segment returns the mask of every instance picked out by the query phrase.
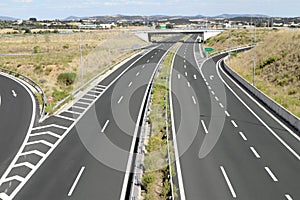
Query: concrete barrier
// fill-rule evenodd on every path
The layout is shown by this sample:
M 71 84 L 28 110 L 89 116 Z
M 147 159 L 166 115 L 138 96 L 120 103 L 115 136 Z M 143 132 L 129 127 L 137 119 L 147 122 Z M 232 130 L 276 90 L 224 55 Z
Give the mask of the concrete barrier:
M 236 80 L 242 85 L 256 97 L 272 110 L 292 126 L 298 131 L 297 135 L 300 135 L 300 119 L 294 115 L 290 112 L 267 96 L 255 87 L 253 86 L 235 72 L 226 64 L 224 60 L 220 63 L 228 73 Z

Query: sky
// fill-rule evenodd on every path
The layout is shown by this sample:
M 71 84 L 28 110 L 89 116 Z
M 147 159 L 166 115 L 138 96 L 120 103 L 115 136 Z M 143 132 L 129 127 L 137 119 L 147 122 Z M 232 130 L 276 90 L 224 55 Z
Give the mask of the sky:
M 0 16 L 8 16 L 23 19 L 27 19 L 34 16 L 40 20 L 45 19 L 63 19 L 69 16 L 75 16 L 84 17 L 89 16 L 112 15 L 122 14 L 123 15 L 179 15 L 192 16 L 196 15 L 215 16 L 221 14 L 263 14 L 275 17 L 296 17 L 300 16 L 300 0 L 216 0 L 0 0 Z

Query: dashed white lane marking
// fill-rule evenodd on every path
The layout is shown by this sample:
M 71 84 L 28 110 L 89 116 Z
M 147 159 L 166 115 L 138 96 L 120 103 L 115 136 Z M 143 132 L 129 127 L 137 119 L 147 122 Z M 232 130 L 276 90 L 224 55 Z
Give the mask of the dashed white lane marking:
M 238 127 L 234 120 L 231 120 L 231 122 L 236 129 Z
M 144 70 L 145 66 L 145 65 L 143 65 L 142 67 Z
M 180 79 L 180 74 L 178 74 L 178 79 Z
M 207 81 L 204 77 L 204 81 L 206 82 Z
M 73 192 L 74 191 L 77 184 L 78 184 L 79 180 L 83 173 L 85 169 L 84 165 L 79 172 L 70 190 L 68 194 L 69 197 L 72 196 Z
M 137 72 L 136 76 L 139 76 L 140 72 Z
M 195 74 L 194 77 L 195 81 L 197 78 L 197 76 Z
M 184 63 L 186 63 L 186 60 L 184 60 Z
M 289 194 L 285 194 L 286 199 L 289 200 L 293 200 L 291 196 Z
M 120 104 L 123 98 L 123 97 L 122 95 L 118 101 L 118 104 Z
M 212 89 L 209 85 L 208 88 L 210 91 Z
M 107 127 L 109 123 L 109 120 L 107 120 L 102 129 L 101 132 L 104 133 L 104 132 Z
M 238 197 L 237 196 L 231 183 L 223 166 L 220 166 L 220 168 L 227 184 L 233 197 L 234 198 Z
M 186 69 L 186 65 L 184 65 L 185 70 Z
M 206 83 L 207 87 L 209 85 L 207 81 Z
M 17 97 L 17 93 L 13 90 L 12 91 L 12 95 L 15 97 Z
M 151 60 L 147 60 L 147 63 L 151 62 L 149 61 Z
M 213 91 L 211 91 L 212 95 L 215 95 L 215 92 Z
M 185 76 L 188 76 L 187 72 L 185 72 Z
M 265 167 L 265 169 L 270 176 L 274 182 L 278 182 L 278 180 L 271 170 L 270 169 L 269 167 Z
M 131 81 L 128 86 L 129 87 L 131 87 L 132 83 Z
M 244 141 L 247 141 L 247 137 L 245 136 L 243 132 L 239 132 L 240 135 Z
M 187 82 L 188 87 L 191 87 L 190 82 Z
M 202 125 L 204 130 L 207 135 L 208 133 L 208 131 L 206 126 L 203 120 L 201 120 Z
M 250 147 L 251 150 L 255 156 L 255 157 L 259 159 L 260 158 L 261 158 L 257 151 L 256 151 L 254 147 Z
M 219 101 L 219 98 L 217 96 L 215 97 L 216 101 Z
M 224 108 L 223 104 L 221 103 L 219 103 L 220 107 L 223 108 Z
M 230 117 L 230 115 L 228 111 L 226 110 L 225 109 L 225 113 L 227 117 Z
M 150 57 L 153 58 L 153 56 Z
M 197 104 L 196 100 L 194 96 L 192 96 L 192 97 L 194 104 Z

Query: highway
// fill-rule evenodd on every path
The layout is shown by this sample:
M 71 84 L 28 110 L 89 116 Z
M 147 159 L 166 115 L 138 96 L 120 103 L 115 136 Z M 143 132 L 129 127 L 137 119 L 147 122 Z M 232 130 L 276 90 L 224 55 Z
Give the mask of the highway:
M 14 177 L 7 172 L 2 185 L 12 182 L 8 191 L 0 190 L 0 199 L 11 198 L 17 200 L 46 199 L 126 199 L 131 166 L 134 157 L 133 153 L 139 132 L 139 120 L 142 114 L 144 103 L 149 82 L 160 60 L 166 52 L 175 42 L 160 44 L 155 48 L 144 55 L 140 54 L 130 60 L 94 86 L 81 98 L 72 105 L 68 110 L 49 118 L 42 123 L 33 128 L 28 141 L 23 144 L 24 148 L 19 153 L 18 162 L 26 166 L 16 172 L 15 167 L 17 163 L 11 165 L 11 169 L 14 173 Z
M 0 139 L 0 174 L 3 174 L 6 169 L 10 164 L 26 136 L 26 134 L 34 124 L 36 115 L 35 108 L 36 104 L 32 94 L 19 82 L 13 79 L 8 76 L 0 74 Z
M 173 113 L 179 159 L 178 184 L 181 199 L 186 199 L 190 200 L 197 199 L 213 200 L 218 199 L 273 199 L 300 199 L 300 192 L 298 188 L 300 181 L 300 159 L 299 155 L 300 151 L 299 138 L 297 132 L 283 122 L 254 100 L 230 78 L 226 75 L 218 61 L 226 55 L 208 59 L 202 58 L 198 44 L 187 43 L 182 45 L 177 54 L 174 63 L 171 80 Z M 193 36 L 190 41 L 196 40 Z

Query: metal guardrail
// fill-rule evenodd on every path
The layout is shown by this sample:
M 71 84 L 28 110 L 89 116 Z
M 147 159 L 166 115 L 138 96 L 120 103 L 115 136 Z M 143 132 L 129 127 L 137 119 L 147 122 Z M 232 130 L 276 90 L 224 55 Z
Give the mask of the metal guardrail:
M 111 66 L 108 66 L 102 71 L 96 75 L 91 79 L 82 85 L 77 89 L 75 90 L 69 95 L 60 101 L 54 106 L 52 110 L 54 111 L 55 110 L 65 103 L 68 100 L 72 97 L 79 93 L 81 90 L 89 85 L 97 79 L 104 74 L 111 68 L 116 66 L 121 63 L 125 60 L 129 58 L 128 57 L 124 59 Z M 138 50 L 145 50 L 143 49 L 149 47 L 147 46 L 143 47 L 134 49 L 131 49 L 135 51 Z
M 284 108 L 262 92 L 255 87 L 249 83 L 235 72 L 227 65 L 223 59 L 222 65 L 223 64 L 225 70 L 236 80 L 242 85 L 256 97 L 266 105 L 277 114 L 292 126 L 299 131 L 300 131 L 300 121 L 298 117 L 294 115 L 289 111 Z
M 31 85 L 39 94 L 41 96 L 42 102 L 41 104 L 42 106 L 40 113 L 41 117 L 41 119 L 44 115 L 45 108 L 47 99 L 45 94 L 42 88 L 34 81 L 28 77 L 21 74 L 4 68 L 0 68 L 0 72 L 1 71 L 4 73 L 11 75 L 20 79 Z

